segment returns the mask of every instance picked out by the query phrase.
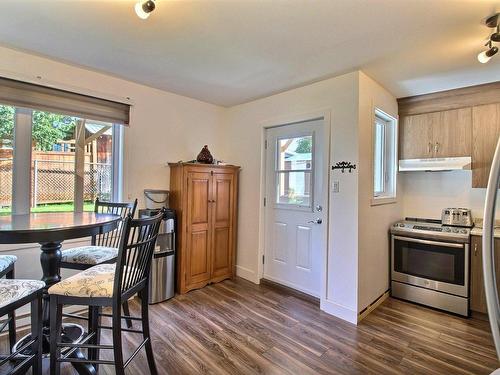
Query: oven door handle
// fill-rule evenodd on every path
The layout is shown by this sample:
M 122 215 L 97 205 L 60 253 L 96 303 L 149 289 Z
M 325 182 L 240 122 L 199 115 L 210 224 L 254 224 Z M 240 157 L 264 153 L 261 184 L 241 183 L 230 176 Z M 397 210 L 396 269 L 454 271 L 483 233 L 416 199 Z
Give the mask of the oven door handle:
M 464 248 L 464 244 L 454 243 L 444 242 L 432 241 L 420 239 L 406 237 L 398 236 L 394 236 L 395 241 L 396 240 L 400 240 L 417 243 L 440 246 L 444 247 L 457 248 Z

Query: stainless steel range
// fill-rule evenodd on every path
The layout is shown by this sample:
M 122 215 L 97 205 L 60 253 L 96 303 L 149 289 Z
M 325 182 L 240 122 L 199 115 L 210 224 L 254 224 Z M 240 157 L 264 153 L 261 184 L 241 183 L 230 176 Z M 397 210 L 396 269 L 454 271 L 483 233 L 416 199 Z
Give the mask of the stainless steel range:
M 443 225 L 440 220 L 406 218 L 405 220 L 394 224 L 391 228 L 391 288 L 393 296 L 462 315 L 469 316 L 469 271 L 470 227 L 462 227 Z

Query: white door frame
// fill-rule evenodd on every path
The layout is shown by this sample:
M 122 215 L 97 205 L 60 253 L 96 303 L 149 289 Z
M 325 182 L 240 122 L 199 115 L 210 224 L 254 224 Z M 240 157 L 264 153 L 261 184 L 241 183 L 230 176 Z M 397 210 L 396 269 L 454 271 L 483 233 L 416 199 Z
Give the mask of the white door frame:
M 265 253 L 265 232 L 266 228 L 264 200 L 266 192 L 266 150 L 264 146 L 266 138 L 266 132 L 268 128 L 281 126 L 323 118 L 325 129 L 325 136 L 330 140 L 327 143 L 325 150 L 328 162 L 326 164 L 324 172 L 324 186 L 327 190 L 327 201 L 324 205 L 325 210 L 324 221 L 326 228 L 326 242 L 322 251 L 322 266 L 320 292 L 320 300 L 326 300 L 327 294 L 327 287 L 328 277 L 327 273 L 328 261 L 328 253 L 330 238 L 329 218 L 330 204 L 330 177 L 331 151 L 332 123 L 331 125 L 332 112 L 332 108 L 324 108 L 313 112 L 277 117 L 261 122 L 261 162 L 259 218 L 259 244 L 258 259 L 257 280 L 258 284 L 263 277 L 264 268 L 263 265 L 263 257 Z

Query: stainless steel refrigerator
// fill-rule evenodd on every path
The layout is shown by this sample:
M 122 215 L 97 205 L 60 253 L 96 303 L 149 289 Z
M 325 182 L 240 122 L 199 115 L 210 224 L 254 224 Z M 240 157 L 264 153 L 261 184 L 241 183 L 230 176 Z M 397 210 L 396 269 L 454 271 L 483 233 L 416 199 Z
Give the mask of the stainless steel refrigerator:
M 487 187 L 483 221 L 483 235 L 482 239 L 483 251 L 483 267 L 487 308 L 493 338 L 496 350 L 497 356 L 500 360 L 500 306 L 496 281 L 497 276 L 495 272 L 494 251 L 495 253 L 494 242 L 494 237 L 495 215 L 498 190 L 500 179 L 500 138 L 497 144 L 496 149 L 492 163 Z M 491 373 L 496 375 L 500 375 L 500 368 Z

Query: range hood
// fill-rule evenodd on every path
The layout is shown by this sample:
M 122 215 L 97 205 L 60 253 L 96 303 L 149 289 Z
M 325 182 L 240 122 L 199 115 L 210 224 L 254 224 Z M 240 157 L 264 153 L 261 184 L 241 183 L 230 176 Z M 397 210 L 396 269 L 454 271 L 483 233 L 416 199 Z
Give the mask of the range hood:
M 462 170 L 471 170 L 471 157 L 454 157 L 452 158 L 440 158 L 418 159 L 405 159 L 399 161 L 399 172 L 412 171 L 439 171 Z

